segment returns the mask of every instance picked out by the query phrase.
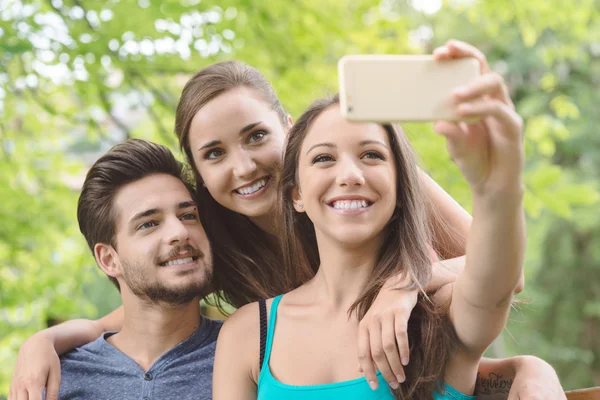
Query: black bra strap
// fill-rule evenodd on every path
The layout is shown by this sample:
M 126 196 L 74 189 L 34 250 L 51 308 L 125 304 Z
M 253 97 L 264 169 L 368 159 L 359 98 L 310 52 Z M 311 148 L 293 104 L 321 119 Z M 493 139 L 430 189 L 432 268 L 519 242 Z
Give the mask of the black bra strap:
M 266 303 L 264 299 L 259 299 L 259 307 L 260 329 L 260 361 L 259 370 L 261 370 L 263 364 L 265 353 L 267 337 L 267 320 L 266 307 Z

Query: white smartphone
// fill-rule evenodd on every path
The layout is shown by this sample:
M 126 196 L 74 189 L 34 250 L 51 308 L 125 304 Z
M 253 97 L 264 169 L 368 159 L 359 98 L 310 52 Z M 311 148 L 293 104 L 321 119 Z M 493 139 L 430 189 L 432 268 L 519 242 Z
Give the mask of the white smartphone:
M 450 94 L 454 88 L 470 83 L 480 74 L 478 60 L 471 58 L 439 61 L 428 55 L 352 55 L 341 58 L 338 64 L 340 104 L 342 115 L 350 121 L 397 122 L 410 122 L 444 120 L 460 120 Z

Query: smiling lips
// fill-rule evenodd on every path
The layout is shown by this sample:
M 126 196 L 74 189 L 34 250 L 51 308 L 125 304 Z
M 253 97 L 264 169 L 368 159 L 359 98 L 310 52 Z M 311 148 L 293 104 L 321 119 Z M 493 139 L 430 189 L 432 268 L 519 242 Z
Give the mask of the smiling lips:
M 335 198 L 327 202 L 327 205 L 338 213 L 346 215 L 352 215 L 361 213 L 367 211 L 375 202 L 360 196 L 352 196 L 350 197 L 346 196 Z
M 158 264 L 162 267 L 167 267 L 172 266 L 183 265 L 193 263 L 201 257 L 203 257 L 203 253 L 189 246 L 189 249 L 183 253 L 176 254 L 172 253 L 169 256 L 166 260 L 161 260 Z
M 245 185 L 234 190 L 234 192 L 244 198 L 254 198 L 258 196 L 263 193 L 270 182 L 271 179 L 270 176 L 265 176 L 254 181 L 249 184 Z

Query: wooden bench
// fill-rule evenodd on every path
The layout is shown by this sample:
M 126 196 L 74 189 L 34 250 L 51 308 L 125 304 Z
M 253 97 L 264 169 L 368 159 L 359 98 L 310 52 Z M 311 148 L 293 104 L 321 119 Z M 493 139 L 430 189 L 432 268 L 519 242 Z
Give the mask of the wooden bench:
M 566 392 L 566 396 L 568 400 L 600 400 L 600 387 L 596 387 L 594 388 L 590 388 L 574 390 Z

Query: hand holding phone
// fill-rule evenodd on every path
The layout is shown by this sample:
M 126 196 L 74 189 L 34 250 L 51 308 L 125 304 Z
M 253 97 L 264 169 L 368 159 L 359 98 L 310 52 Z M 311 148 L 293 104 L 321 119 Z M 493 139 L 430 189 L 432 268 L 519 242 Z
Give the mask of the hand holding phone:
M 338 64 L 341 114 L 352 121 L 395 122 L 411 122 L 443 120 L 460 120 L 451 93 L 456 87 L 467 85 L 480 75 L 479 62 L 474 58 L 465 58 L 436 61 L 433 56 L 416 55 L 356 55 L 343 57 Z

